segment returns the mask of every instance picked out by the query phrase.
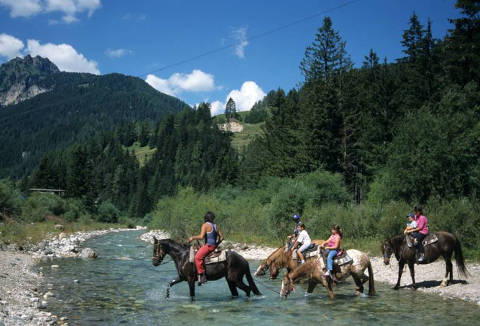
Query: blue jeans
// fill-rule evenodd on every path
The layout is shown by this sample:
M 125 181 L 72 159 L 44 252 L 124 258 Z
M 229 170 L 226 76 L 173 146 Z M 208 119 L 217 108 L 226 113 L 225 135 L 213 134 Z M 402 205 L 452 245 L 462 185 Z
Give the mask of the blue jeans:
M 327 269 L 331 271 L 333 270 L 333 258 L 337 255 L 338 251 L 339 250 L 331 249 L 327 249 L 328 256 L 327 259 Z

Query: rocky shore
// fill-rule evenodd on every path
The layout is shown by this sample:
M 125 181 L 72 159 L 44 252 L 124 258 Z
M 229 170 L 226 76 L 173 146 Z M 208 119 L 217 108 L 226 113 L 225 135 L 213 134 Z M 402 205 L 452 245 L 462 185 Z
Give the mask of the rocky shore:
M 111 229 L 98 231 L 80 232 L 68 235 L 63 233 L 24 248 L 20 248 L 14 245 L 10 245 L 0 250 L 0 326 L 21 325 L 69 325 L 65 317 L 56 316 L 44 310 L 48 307 L 48 300 L 52 293 L 48 291 L 44 293 L 38 292 L 43 279 L 41 270 L 35 271 L 35 264 L 41 260 L 52 260 L 56 258 L 70 257 L 79 258 L 95 258 L 96 253 L 88 248 L 80 249 L 80 245 L 88 239 L 104 235 L 113 232 L 131 231 L 136 229 Z M 137 226 L 137 230 L 142 228 Z

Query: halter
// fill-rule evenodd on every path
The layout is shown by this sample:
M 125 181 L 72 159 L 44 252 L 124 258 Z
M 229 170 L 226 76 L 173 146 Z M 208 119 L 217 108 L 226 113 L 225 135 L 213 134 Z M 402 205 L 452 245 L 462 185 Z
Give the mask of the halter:
M 163 260 L 166 254 L 167 253 L 163 253 L 163 255 L 161 255 L 161 245 L 159 244 L 157 244 L 157 247 L 155 249 L 154 256 L 153 254 L 152 260 L 155 260 L 159 262 L 159 264 L 162 263 Z

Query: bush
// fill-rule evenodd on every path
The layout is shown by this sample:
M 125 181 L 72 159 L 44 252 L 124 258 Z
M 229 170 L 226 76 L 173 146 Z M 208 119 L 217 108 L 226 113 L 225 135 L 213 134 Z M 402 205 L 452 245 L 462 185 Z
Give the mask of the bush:
M 4 212 L 8 215 L 15 215 L 19 214 L 21 210 L 20 207 L 21 203 L 19 197 L 20 199 L 20 194 L 14 187 L 10 182 L 0 181 L 0 215 L 4 213 Z
M 86 208 L 82 201 L 78 199 L 68 199 L 66 203 L 66 211 L 63 216 L 67 221 L 72 222 L 76 221 L 83 215 L 88 215 L 87 209 Z
M 115 205 L 108 201 L 105 201 L 100 204 L 98 211 L 97 219 L 99 222 L 110 223 L 117 223 L 120 216 L 120 211 Z
M 66 205 L 64 200 L 60 197 L 56 195 L 50 194 L 38 193 L 34 193 L 27 198 L 22 208 L 22 218 L 27 222 L 40 222 L 44 221 L 46 216 L 52 215 L 59 216 L 66 212 Z

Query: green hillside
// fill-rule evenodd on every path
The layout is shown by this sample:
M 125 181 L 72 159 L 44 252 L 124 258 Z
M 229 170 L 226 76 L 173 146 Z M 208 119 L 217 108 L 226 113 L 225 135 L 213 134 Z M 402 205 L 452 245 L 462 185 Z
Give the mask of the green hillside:
M 262 123 L 253 124 L 243 123 L 244 128 L 242 132 L 236 133 L 233 134 L 232 143 L 232 147 L 238 152 L 244 152 L 246 147 L 254 138 L 263 134 L 262 127 L 266 123 L 262 122 Z
M 159 92 L 140 79 L 119 74 L 112 74 L 100 76 L 81 73 L 71 73 L 62 72 L 50 74 L 42 79 L 42 85 L 47 86 L 52 90 L 15 105 L 11 105 L 0 109 L 0 148 L 0 177 L 9 175 L 15 177 L 21 177 L 30 171 L 38 162 L 43 153 L 64 148 L 70 144 L 83 142 L 105 131 L 112 130 L 117 125 L 133 121 L 141 121 L 145 120 L 158 121 L 164 114 L 178 112 L 187 105 L 183 102 L 175 98 Z

